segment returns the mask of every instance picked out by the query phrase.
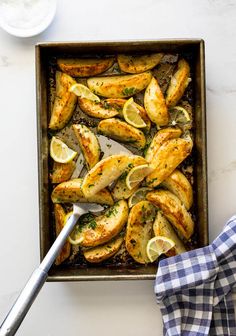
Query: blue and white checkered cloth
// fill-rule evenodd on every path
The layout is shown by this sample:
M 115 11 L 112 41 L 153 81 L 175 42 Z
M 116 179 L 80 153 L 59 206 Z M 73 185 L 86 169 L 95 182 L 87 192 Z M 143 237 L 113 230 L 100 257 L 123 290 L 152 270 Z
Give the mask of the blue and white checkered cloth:
M 164 329 L 164 336 L 175 336 L 196 336 L 210 335 L 219 336 L 236 336 L 236 327 L 234 307 L 232 296 L 232 290 L 236 285 L 236 215 L 228 221 L 221 234 L 215 239 L 211 245 L 181 254 L 176 256 L 161 260 L 159 264 L 155 285 L 155 294 L 162 313 Z

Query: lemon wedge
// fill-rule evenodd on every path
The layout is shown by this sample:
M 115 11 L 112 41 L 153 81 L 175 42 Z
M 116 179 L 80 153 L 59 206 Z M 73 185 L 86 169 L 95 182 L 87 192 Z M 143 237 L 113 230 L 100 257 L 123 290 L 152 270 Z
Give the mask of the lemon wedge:
M 153 170 L 148 164 L 144 164 L 144 165 L 137 166 L 131 169 L 126 178 L 126 183 L 127 187 L 131 190 L 144 180 L 145 177 L 150 174 Z
M 127 100 L 123 107 L 123 115 L 126 122 L 133 126 L 137 128 L 143 128 L 147 126 L 147 125 L 141 117 L 140 114 L 139 110 L 136 106 L 132 97 L 131 98 Z
M 143 188 L 140 188 L 133 193 L 130 197 L 128 201 L 129 208 L 131 208 L 136 204 L 141 201 L 146 199 L 146 194 L 150 191 L 154 189 L 146 187 L 141 187 Z
M 70 236 L 72 235 L 75 236 L 76 238 L 76 234 L 74 229 L 73 232 L 72 231 L 71 235 L 69 235 L 67 239 L 68 239 L 69 242 L 73 245 L 78 245 L 83 241 L 83 237 L 81 237 L 74 239 Z M 64 226 L 66 223 L 69 219 L 73 213 L 73 211 L 72 211 L 68 213 L 67 213 L 64 220 Z
M 67 163 L 73 160 L 77 154 L 77 152 L 69 148 L 64 142 L 59 139 L 55 137 L 52 137 L 50 145 L 50 155 L 53 159 L 55 161 L 59 163 Z
M 161 254 L 166 254 L 169 250 L 175 246 L 175 242 L 170 239 L 166 237 L 162 236 L 156 236 L 149 240 L 146 249 L 147 255 L 150 261 L 150 262 L 154 262 Z
M 89 88 L 82 84 L 78 83 L 75 83 L 77 84 L 73 84 L 70 88 L 69 91 L 72 92 L 76 95 L 81 98 L 85 98 L 95 102 L 100 102 L 100 98 L 93 93 Z
M 53 160 L 60 163 L 66 163 L 71 161 L 76 157 L 77 153 L 68 147 L 64 142 L 59 139 L 53 136 L 50 145 L 50 155 Z
M 191 120 L 190 116 L 186 109 L 180 106 L 176 106 L 169 110 L 170 113 L 171 123 L 174 127 L 177 124 L 181 123 L 182 124 L 190 122 Z

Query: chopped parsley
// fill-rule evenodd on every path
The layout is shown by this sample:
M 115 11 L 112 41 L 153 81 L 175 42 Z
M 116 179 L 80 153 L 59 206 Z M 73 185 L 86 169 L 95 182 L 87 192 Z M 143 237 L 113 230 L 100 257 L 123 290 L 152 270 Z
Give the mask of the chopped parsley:
M 94 230 L 96 228 L 97 224 L 95 218 L 95 216 L 90 212 L 80 217 L 78 228 L 78 229 L 81 233 L 83 227 L 87 225 L 89 229 L 90 228 Z
M 133 87 L 127 88 L 129 87 L 125 88 L 124 88 L 122 92 L 125 96 L 131 96 L 135 94 L 136 93 L 136 89 Z
M 118 213 L 118 209 L 117 211 L 116 206 L 114 206 L 109 209 L 108 210 L 105 215 L 109 218 L 109 217 L 114 216 Z
M 93 187 L 95 185 L 93 184 L 89 184 L 88 187 L 89 188 Z

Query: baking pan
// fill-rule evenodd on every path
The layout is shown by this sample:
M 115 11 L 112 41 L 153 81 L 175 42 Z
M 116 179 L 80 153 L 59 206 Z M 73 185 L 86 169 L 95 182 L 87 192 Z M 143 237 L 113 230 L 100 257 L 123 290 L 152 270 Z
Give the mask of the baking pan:
M 204 41 L 199 39 L 191 39 L 185 40 L 174 40 L 135 41 L 115 42 L 62 42 L 42 43 L 36 44 L 36 74 L 37 108 L 38 152 L 39 187 L 40 249 L 40 258 L 42 260 L 52 243 L 54 238 L 54 233 L 52 213 L 52 204 L 50 198 L 51 187 L 49 179 L 49 150 L 48 129 L 47 129 L 51 105 L 50 92 L 51 65 L 55 59 L 66 55 L 82 57 L 85 55 L 114 55 L 118 53 L 142 53 L 161 52 L 186 55 L 191 58 L 192 86 L 194 95 L 193 104 L 193 109 L 195 121 L 194 134 L 194 175 L 195 219 L 197 243 L 196 247 L 201 247 L 208 244 L 208 219 L 207 186 L 206 124 L 205 95 L 205 74 L 204 51 Z M 118 265 L 109 265 L 83 266 L 68 264 L 65 263 L 59 266 L 53 266 L 49 273 L 48 281 L 106 280 L 139 279 L 154 279 L 157 268 L 157 264 L 143 265 L 134 264 Z

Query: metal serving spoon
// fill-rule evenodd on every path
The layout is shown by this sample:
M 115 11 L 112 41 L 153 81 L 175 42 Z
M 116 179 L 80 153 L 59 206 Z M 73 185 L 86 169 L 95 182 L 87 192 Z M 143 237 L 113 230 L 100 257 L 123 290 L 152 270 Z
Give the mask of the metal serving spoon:
M 82 204 L 75 203 L 77 204 L 73 204 L 73 213 L 68 220 L 60 233 L 37 269 L 33 273 L 22 291 L 3 322 L 0 327 L 0 336 L 13 336 L 16 332 L 45 282 L 48 276 L 48 272 L 65 243 L 68 237 L 72 231 L 80 216 L 88 212 L 97 212 L 103 210 L 103 207 L 97 204 L 86 203 Z M 113 154 L 122 153 L 133 155 L 133 153 L 126 148 L 115 141 L 101 135 L 97 135 L 101 146 L 101 149 L 104 153 L 103 159 L 104 158 Z M 72 176 L 72 179 L 78 177 L 83 169 L 84 165 L 84 160 L 83 162 L 81 155 L 77 161 L 76 169 Z

